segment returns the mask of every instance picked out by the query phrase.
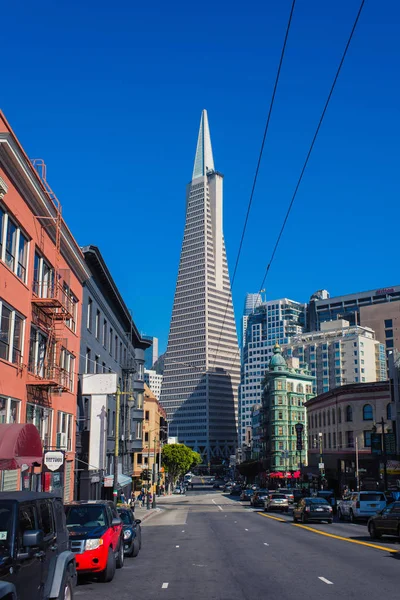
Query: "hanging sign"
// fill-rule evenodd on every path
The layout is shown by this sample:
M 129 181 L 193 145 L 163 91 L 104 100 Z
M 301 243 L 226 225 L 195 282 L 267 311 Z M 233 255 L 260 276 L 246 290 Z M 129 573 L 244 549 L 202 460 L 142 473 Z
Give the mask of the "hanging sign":
M 45 451 L 43 462 L 45 467 L 45 471 L 49 471 L 53 472 L 58 471 L 60 472 L 64 470 L 65 452 L 61 451 Z

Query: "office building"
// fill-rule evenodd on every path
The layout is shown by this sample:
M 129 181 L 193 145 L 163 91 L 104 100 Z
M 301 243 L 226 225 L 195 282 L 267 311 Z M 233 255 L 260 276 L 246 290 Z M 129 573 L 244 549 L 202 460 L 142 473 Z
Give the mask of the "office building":
M 158 351 L 159 343 L 158 338 L 154 337 L 150 337 L 144 336 L 146 340 L 151 341 L 151 346 L 145 350 L 145 369 L 152 369 L 154 364 L 155 364 L 159 357 Z
M 142 437 L 144 378 L 144 354 L 151 342 L 142 338 L 98 248 L 91 245 L 82 248 L 86 266 L 90 276 L 84 284 L 82 310 L 81 341 L 79 367 L 80 381 L 83 374 L 99 375 L 109 373 L 117 373 L 117 384 L 121 391 L 119 430 L 120 434 L 118 476 L 119 487 L 126 495 L 130 493 L 132 486 L 133 460 L 134 454 L 142 451 Z M 110 394 L 103 398 L 99 397 L 100 405 L 95 404 L 97 400 L 93 396 L 83 395 L 81 385 L 78 396 L 77 440 L 76 449 L 79 466 L 75 498 L 80 499 L 112 498 L 112 488 L 114 469 L 114 456 L 116 425 L 116 401 L 115 394 Z M 95 434 L 97 420 L 102 413 L 101 432 Z M 104 445 L 99 443 L 99 439 L 105 439 Z
M 266 375 L 262 401 L 263 411 L 263 439 L 264 445 L 262 453 L 266 469 L 269 473 L 280 473 L 283 478 L 286 473 L 298 470 L 301 464 L 307 464 L 308 433 L 305 403 L 312 398 L 312 386 L 313 378 L 304 365 L 301 369 L 298 359 L 292 358 L 287 360 L 283 357 L 281 347 L 276 343 L 273 352 Z M 297 450 L 297 441 L 296 428 L 299 424 L 303 426 L 301 438 L 303 446 L 302 451 Z
M 215 170 L 207 114 L 202 112 L 192 179 L 187 188 L 186 203 L 186 219 L 167 350 L 166 354 L 161 395 L 161 402 L 166 410 L 171 434 L 201 454 L 205 463 L 220 463 L 235 453 L 236 439 L 237 391 L 240 379 L 240 360 L 223 231 L 223 175 Z
M 242 329 L 241 333 L 242 337 L 241 342 L 241 347 L 243 348 L 245 344 L 246 338 L 247 324 L 249 315 L 253 313 L 256 307 L 258 307 L 262 302 L 262 298 L 260 293 L 250 293 L 246 295 L 243 312 L 242 319 Z
M 242 351 L 241 372 L 241 381 L 239 393 L 239 419 L 238 440 L 239 446 L 246 444 L 246 433 L 251 430 L 251 411 L 253 406 L 261 403 L 263 379 L 272 355 L 275 342 L 286 344 L 290 338 L 304 332 L 306 305 L 284 298 L 261 303 L 248 317 L 246 333 L 246 341 Z
M 285 346 L 285 355 L 289 357 L 293 356 L 298 358 L 301 364 L 308 365 L 314 378 L 314 395 L 320 394 L 336 387 L 351 383 L 383 381 L 387 379 L 385 349 L 383 344 L 376 340 L 374 331 L 368 327 L 350 326 L 349 322 L 343 319 L 320 323 L 321 330 L 302 334 L 291 339 L 290 343 Z
M 145 382 L 150 389 L 158 400 L 160 399 L 163 376 L 159 374 L 154 370 L 149 369 L 145 369 L 144 374 L 144 378 Z

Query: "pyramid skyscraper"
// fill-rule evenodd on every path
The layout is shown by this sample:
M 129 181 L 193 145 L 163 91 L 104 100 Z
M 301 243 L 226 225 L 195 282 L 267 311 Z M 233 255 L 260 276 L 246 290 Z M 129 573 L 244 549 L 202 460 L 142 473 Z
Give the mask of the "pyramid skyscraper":
M 161 393 L 161 402 L 166 410 L 169 423 L 169 436 L 178 436 L 178 440 L 202 454 L 204 462 L 216 464 L 234 454 L 237 440 L 237 396 L 240 379 L 240 358 L 223 231 L 223 175 L 215 170 L 207 114 L 204 109 L 201 116 L 192 180 L 187 186 L 186 201 L 186 219 L 167 350 L 165 358 L 164 374 Z

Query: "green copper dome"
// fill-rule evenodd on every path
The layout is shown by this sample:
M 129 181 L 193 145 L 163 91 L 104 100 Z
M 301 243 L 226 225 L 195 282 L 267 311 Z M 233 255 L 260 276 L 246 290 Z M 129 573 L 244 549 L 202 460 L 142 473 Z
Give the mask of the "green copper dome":
M 282 357 L 282 352 L 281 348 L 278 343 L 276 343 L 273 350 L 274 354 L 270 361 L 269 366 L 270 369 L 273 369 L 277 367 L 283 367 L 287 368 L 287 364 L 283 356 Z

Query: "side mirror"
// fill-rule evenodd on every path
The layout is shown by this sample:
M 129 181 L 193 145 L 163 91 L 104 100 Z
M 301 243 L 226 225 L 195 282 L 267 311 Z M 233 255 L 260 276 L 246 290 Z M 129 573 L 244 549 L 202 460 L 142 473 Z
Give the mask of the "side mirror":
M 137 525 L 141 524 L 142 521 L 140 519 L 136 519 L 135 522 Z
M 113 518 L 111 524 L 112 527 L 116 527 L 121 525 L 122 523 L 121 519 L 119 518 Z
M 25 548 L 32 548 L 39 547 L 43 544 L 44 535 L 42 530 L 30 530 L 24 532 L 22 542 L 22 546 Z

